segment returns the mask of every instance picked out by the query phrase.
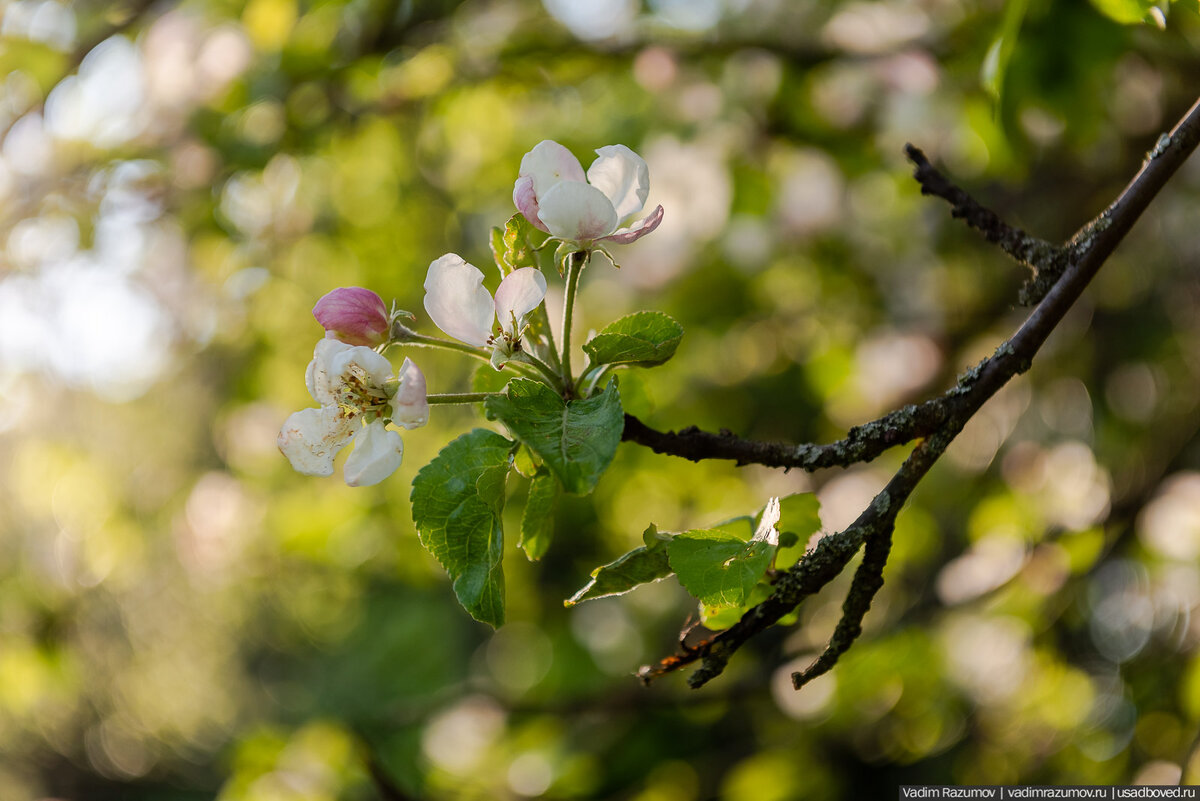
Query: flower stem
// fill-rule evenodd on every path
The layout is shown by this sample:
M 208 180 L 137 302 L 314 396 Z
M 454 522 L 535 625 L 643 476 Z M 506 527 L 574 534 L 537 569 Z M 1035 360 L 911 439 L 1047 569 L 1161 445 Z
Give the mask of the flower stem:
M 548 357 L 548 363 L 557 371 L 561 369 L 561 365 L 556 345 L 551 328 L 547 311 L 544 302 L 538 306 L 535 313 L 537 317 L 539 328 L 545 334 Z
M 492 396 L 502 394 L 493 392 L 483 392 L 479 393 L 458 393 L 428 394 L 425 398 L 430 405 L 441 404 L 468 404 L 481 402 Z
M 573 309 L 581 272 L 587 261 L 587 256 L 577 252 L 569 257 L 566 279 L 563 314 L 561 360 L 564 389 L 569 395 L 574 393 L 573 376 L 571 366 L 571 331 L 573 319 Z
M 393 338 L 389 345 L 396 344 L 409 344 L 418 346 L 435 347 L 458 351 L 490 363 L 490 354 L 488 350 L 452 340 L 424 335 L 402 326 L 397 326 L 393 331 Z
M 512 360 L 524 365 L 528 365 L 535 368 L 550 380 L 551 385 L 561 391 L 564 385 L 562 376 L 548 364 L 534 355 L 530 350 L 521 350 L 513 355 Z
M 486 349 L 477 347 L 447 339 L 420 334 L 404 326 L 396 325 L 393 329 L 393 338 L 384 348 L 394 345 L 405 344 L 426 347 L 438 347 L 463 353 L 491 364 L 491 352 Z M 536 374 L 533 368 L 538 366 L 531 363 L 511 362 L 518 372 L 530 377 Z M 556 387 L 559 381 L 558 373 L 551 371 L 550 375 L 554 378 Z
M 594 365 L 586 370 L 584 375 L 580 379 L 581 385 L 588 374 L 594 372 L 589 385 L 587 386 L 586 395 L 590 396 L 595 390 L 600 383 L 611 370 L 614 365 L 608 364 L 603 365 Z

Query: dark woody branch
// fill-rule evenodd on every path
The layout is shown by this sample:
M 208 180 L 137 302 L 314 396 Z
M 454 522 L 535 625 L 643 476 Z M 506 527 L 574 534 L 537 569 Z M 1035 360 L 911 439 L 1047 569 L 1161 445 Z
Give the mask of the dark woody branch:
M 914 177 L 920 185 L 922 194 L 940 197 L 950 203 L 952 217 L 963 219 L 969 226 L 981 232 L 988 241 L 999 245 L 1005 253 L 1032 271 L 1032 276 L 1022 289 L 1020 298 L 1022 305 L 1032 305 L 1041 299 L 1066 268 L 1073 256 L 1071 247 L 1061 247 L 1032 236 L 1004 222 L 997 214 L 978 203 L 963 190 L 952 183 L 930 164 L 921 150 L 908 143 L 905 148 L 906 155 L 916 166 Z
M 898 512 L 920 480 L 936 461 L 954 436 L 943 433 L 923 440 L 885 487 L 851 525 L 840 533 L 825 537 L 792 568 L 782 573 L 776 581 L 774 595 L 747 611 L 735 625 L 695 645 L 685 647 L 682 654 L 669 657 L 652 666 L 643 666 L 638 674 L 644 683 L 700 660 L 702 664 L 688 680 L 690 687 L 698 688 L 722 672 L 730 656 L 751 638 L 780 620 L 806 598 L 814 594 L 839 575 L 865 541 L 874 538 L 890 538 Z
M 754 464 L 788 469 L 799 468 L 809 471 L 870 461 L 892 447 L 904 444 L 935 430 L 945 421 L 945 408 L 940 398 L 917 405 L 906 406 L 876 420 L 850 429 L 844 439 L 823 445 L 751 440 L 741 438 L 726 430 L 716 433 L 703 431 L 693 426 L 679 431 L 661 432 L 648 426 L 635 416 L 627 414 L 622 438 L 645 446 L 657 453 L 677 456 L 694 461 L 710 459 L 731 459 L 739 465 Z
M 856 571 L 843 606 L 843 614 L 838 623 L 827 647 L 815 661 L 802 671 L 792 673 L 793 688 L 798 690 L 807 683 L 832 669 L 842 654 L 846 652 L 862 632 L 862 622 L 876 593 L 883 587 L 883 573 L 891 548 L 894 525 L 889 525 L 881 528 L 865 540 L 863 560 Z
M 752 637 L 770 626 L 839 575 L 864 542 L 874 542 L 867 572 L 854 581 L 831 646 L 809 670 L 794 677 L 797 684 L 830 668 L 861 630 L 860 623 L 880 583 L 885 541 L 890 540 L 896 516 L 914 489 L 970 418 L 1014 376 L 1028 370 L 1037 352 L 1155 196 L 1200 143 L 1200 104 L 1198 100 L 1170 133 L 1163 136 L 1123 193 L 1074 237 L 1064 269 L 1023 324 L 993 355 L 960 377 L 956 387 L 912 410 L 903 422 L 893 419 L 898 443 L 924 436 L 891 480 L 850 527 L 825 537 L 793 567 L 779 575 L 771 598 L 748 610 L 734 626 L 638 672 L 644 683 L 692 663 L 701 662 L 688 684 L 697 688 L 722 672 L 730 656 Z M 871 459 L 888 447 L 876 425 L 894 417 L 890 415 L 870 425 L 872 434 L 857 439 L 853 431 L 844 441 L 827 446 L 791 446 L 742 440 L 728 433 L 714 435 L 692 429 L 666 434 L 649 429 L 634 418 L 627 418 L 626 439 L 690 459 L 721 458 L 785 467 L 827 466 L 837 463 L 851 442 Z M 918 181 L 935 181 L 933 193 L 950 201 L 963 217 L 988 224 L 988 212 L 930 168 L 920 152 L 910 147 Z M 999 222 L 996 242 L 1016 241 Z M 906 422 L 919 409 L 923 425 Z

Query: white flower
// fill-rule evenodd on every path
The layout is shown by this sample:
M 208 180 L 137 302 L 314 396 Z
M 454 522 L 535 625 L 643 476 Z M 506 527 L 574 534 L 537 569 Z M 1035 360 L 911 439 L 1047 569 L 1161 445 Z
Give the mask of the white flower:
M 495 353 L 508 357 L 515 352 L 525 325 L 525 317 L 541 303 L 546 293 L 547 285 L 544 275 L 535 267 L 526 267 L 513 271 L 501 281 L 494 297 L 483 286 L 483 273 L 456 254 L 448 253 L 431 263 L 424 284 L 425 291 L 424 306 L 432 321 L 449 336 L 476 347 L 492 347 Z M 494 328 L 498 320 L 499 329 Z
M 406 358 L 400 370 L 396 390 L 389 393 L 388 385 L 392 382 L 391 365 L 385 357 L 368 347 L 351 345 L 329 338 L 318 341 L 306 373 L 306 384 L 311 395 L 321 406 L 295 412 L 285 421 L 277 440 L 279 448 L 297 471 L 305 475 L 330 476 L 337 453 L 352 442 L 355 446 L 344 467 L 345 482 L 351 486 L 369 486 L 380 482 L 398 468 L 402 460 L 403 444 L 399 433 L 385 428 L 388 421 L 408 429 L 424 425 L 428 419 L 425 378 L 417 366 Z
M 656 229 L 664 216 L 661 204 L 646 218 L 625 227 L 619 226 L 643 209 L 649 190 L 648 169 L 644 160 L 625 145 L 609 145 L 596 150 L 598 157 L 585 174 L 579 161 L 565 147 L 551 140 L 543 140 L 523 157 L 513 194 L 514 203 L 531 224 L 559 239 L 587 246 L 601 242 L 630 243 Z

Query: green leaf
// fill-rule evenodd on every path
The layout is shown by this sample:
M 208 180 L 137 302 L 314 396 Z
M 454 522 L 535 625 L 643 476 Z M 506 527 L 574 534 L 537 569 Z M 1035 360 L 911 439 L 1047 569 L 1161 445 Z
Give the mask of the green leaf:
M 981 69 L 981 81 L 985 89 L 997 103 L 1002 100 L 1004 81 L 1027 9 L 1028 0 L 1007 0 L 1000 34 L 994 40 L 985 57 Z
M 742 606 L 769 567 L 776 545 L 765 539 L 755 538 L 748 542 L 730 534 L 715 530 L 695 530 L 678 534 L 668 547 L 670 565 L 687 591 L 707 606 L 716 607 Z
M 814 493 L 799 493 L 780 498 L 780 517 L 777 527 L 780 532 L 789 532 L 804 540 L 821 529 L 821 521 L 819 515 L 819 501 Z
M 509 459 L 514 443 L 497 433 L 483 429 L 476 429 L 450 442 L 414 477 L 411 495 L 413 519 L 423 546 L 444 566 L 453 582 L 453 588 L 460 603 L 477 620 L 498 628 L 504 621 L 504 581 L 501 564 L 503 549 L 502 513 Z
M 558 357 L 550 345 L 553 339 L 545 304 L 541 304 L 530 314 L 526 318 L 527 327 L 522 339 L 524 348 L 531 351 L 544 361 L 549 361 L 552 367 L 558 368 Z
M 738 622 L 748 609 L 766 600 L 772 593 L 772 588 L 764 582 L 759 582 L 753 588 L 743 604 L 733 607 L 700 605 L 700 619 L 702 624 L 711 631 L 717 631 L 726 629 Z
M 517 213 L 508 220 L 503 229 L 494 226 L 491 232 L 490 243 L 495 261 L 503 277 L 518 269 L 529 266 L 539 267 L 536 251 L 530 241 L 530 236 L 544 236 L 522 214 Z
M 521 475 L 526 478 L 532 479 L 540 470 L 541 466 L 541 462 L 526 445 L 522 444 L 515 453 L 513 459 L 513 468 Z
M 495 262 L 503 278 L 513 271 L 506 258 L 506 249 L 504 241 L 504 237 L 505 229 L 498 227 L 491 228 L 489 242 Z
M 755 531 L 756 523 L 756 518 L 748 515 L 744 515 L 738 517 L 732 518 L 714 526 L 710 530 L 718 531 L 735 537 L 743 541 L 748 541 Z M 761 516 L 761 512 L 757 516 Z
M 594 364 L 635 364 L 643 366 L 652 366 L 664 363 L 673 356 L 683 335 L 683 328 L 677 321 L 662 312 L 650 311 L 641 311 L 620 318 L 607 326 L 582 347 Z
M 513 435 L 533 451 L 559 480 L 565 490 L 574 494 L 586 494 L 592 491 L 614 457 L 624 427 L 624 416 L 615 382 L 611 382 L 603 392 L 588 399 L 565 401 L 551 387 L 531 379 L 513 378 L 504 393 L 487 398 L 484 405 L 488 418 L 501 421 Z
M 1157 4 L 1149 0 L 1091 0 L 1093 6 L 1111 19 L 1119 23 L 1127 25 L 1135 25 L 1158 20 L 1150 14 Z M 1159 19 L 1163 19 L 1161 8 L 1159 14 Z
M 519 545 L 525 552 L 528 559 L 535 561 L 541 558 L 547 550 L 553 534 L 554 510 L 560 491 L 558 480 L 546 469 L 541 467 L 532 478 L 522 520 Z
M 672 539 L 671 535 L 657 532 L 656 526 L 651 525 L 642 537 L 647 544 L 634 549 L 610 563 L 592 570 L 590 582 L 564 603 L 569 607 L 584 601 L 602 597 L 624 594 L 642 584 L 653 582 L 669 576 L 671 572 L 666 544 Z
M 479 364 L 471 375 L 471 392 L 501 392 L 513 376 L 512 372 L 503 372 L 495 370 L 490 364 Z
M 813 493 L 801 493 L 784 497 L 780 501 L 780 519 L 778 525 L 780 546 L 775 559 L 775 567 L 782 569 L 792 566 L 805 552 L 811 535 L 820 530 L 819 502 Z

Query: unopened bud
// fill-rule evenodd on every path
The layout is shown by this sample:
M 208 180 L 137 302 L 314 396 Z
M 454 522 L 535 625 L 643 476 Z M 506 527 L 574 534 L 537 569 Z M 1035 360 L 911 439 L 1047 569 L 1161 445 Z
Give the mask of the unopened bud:
M 320 299 L 313 308 L 313 313 L 318 322 L 326 329 L 327 335 L 347 344 L 372 347 L 382 344 L 388 340 L 390 324 L 387 308 L 379 295 L 367 289 L 359 287 L 344 287 L 333 290 Z

